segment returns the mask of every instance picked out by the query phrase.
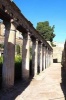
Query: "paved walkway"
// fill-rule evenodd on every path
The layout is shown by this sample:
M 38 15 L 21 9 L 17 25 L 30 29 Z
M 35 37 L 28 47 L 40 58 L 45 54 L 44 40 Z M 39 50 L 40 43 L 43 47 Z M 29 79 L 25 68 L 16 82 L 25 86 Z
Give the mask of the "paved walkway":
M 32 81 L 26 82 L 20 82 L 17 84 L 10 90 L 3 92 L 3 90 L 0 94 L 0 100 L 66 100 L 64 94 L 66 93 L 66 89 L 63 84 L 62 79 L 63 81 L 63 77 L 60 76 L 64 76 L 61 74 L 63 74 L 61 64 L 59 63 L 54 63 L 56 64 L 51 64 L 53 65 L 49 67 L 43 72 L 39 75 L 35 77 L 35 79 L 30 80 Z

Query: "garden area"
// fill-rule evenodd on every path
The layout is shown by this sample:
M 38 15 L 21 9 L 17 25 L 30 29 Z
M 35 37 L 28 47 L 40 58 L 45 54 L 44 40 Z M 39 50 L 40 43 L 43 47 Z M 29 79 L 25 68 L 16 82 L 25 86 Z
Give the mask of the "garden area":
M 16 55 L 15 57 L 15 61 L 14 65 L 15 63 L 14 72 L 15 70 L 14 75 L 14 77 L 15 81 L 14 79 L 15 82 L 19 80 L 20 78 L 21 80 L 21 71 L 22 59 L 20 55 Z M 3 61 L 3 56 L 1 56 L 0 59 L 0 89 L 2 86 L 2 73 Z

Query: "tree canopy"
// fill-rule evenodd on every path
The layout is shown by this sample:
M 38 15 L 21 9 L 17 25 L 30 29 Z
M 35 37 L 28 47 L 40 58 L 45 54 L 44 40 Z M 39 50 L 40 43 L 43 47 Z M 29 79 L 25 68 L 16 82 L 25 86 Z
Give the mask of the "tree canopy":
M 44 38 L 45 39 L 48 41 L 52 42 L 54 37 L 55 37 L 54 30 L 55 26 L 54 28 L 54 24 L 52 27 L 50 26 L 48 21 L 44 21 L 46 22 L 38 22 L 36 28 L 37 32 L 38 30 L 39 32 Z

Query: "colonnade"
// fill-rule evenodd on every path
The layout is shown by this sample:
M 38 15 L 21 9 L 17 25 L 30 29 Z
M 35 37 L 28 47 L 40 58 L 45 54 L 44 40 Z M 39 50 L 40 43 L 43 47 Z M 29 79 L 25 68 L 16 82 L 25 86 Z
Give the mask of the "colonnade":
M 31 73 L 33 77 L 37 75 L 39 73 L 40 73 L 52 64 L 52 50 L 50 50 L 48 46 L 45 45 L 47 44 L 45 44 L 37 38 L 33 36 L 31 36 L 31 32 L 29 31 L 25 31 L 27 32 L 23 33 L 23 38 L 22 53 L 22 78 L 24 79 L 28 79 L 30 76 L 30 70 L 29 72 L 30 68 L 29 66 L 30 58 L 30 39 L 32 42 L 32 63 L 31 70 L 32 70 L 31 72 L 33 73 Z M 15 53 L 15 49 L 16 33 L 16 25 L 15 25 L 11 22 L 4 22 L 5 28 L 5 33 L 4 48 L 4 58 L 3 63 L 2 76 L 3 80 L 2 78 L 3 83 L 2 81 L 3 84 L 1 85 L 5 88 L 9 88 L 13 86 L 14 84 L 14 67 Z

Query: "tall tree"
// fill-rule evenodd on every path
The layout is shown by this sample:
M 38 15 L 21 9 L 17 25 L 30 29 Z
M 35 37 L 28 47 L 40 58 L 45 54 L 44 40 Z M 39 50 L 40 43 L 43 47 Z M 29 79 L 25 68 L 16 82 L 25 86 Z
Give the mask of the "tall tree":
M 55 37 L 54 30 L 55 26 L 54 28 L 54 24 L 52 27 L 50 26 L 48 21 L 44 21 L 46 22 L 38 22 L 37 25 L 36 30 L 40 31 L 39 32 L 44 38 L 45 39 L 48 41 L 52 42 L 54 37 Z

